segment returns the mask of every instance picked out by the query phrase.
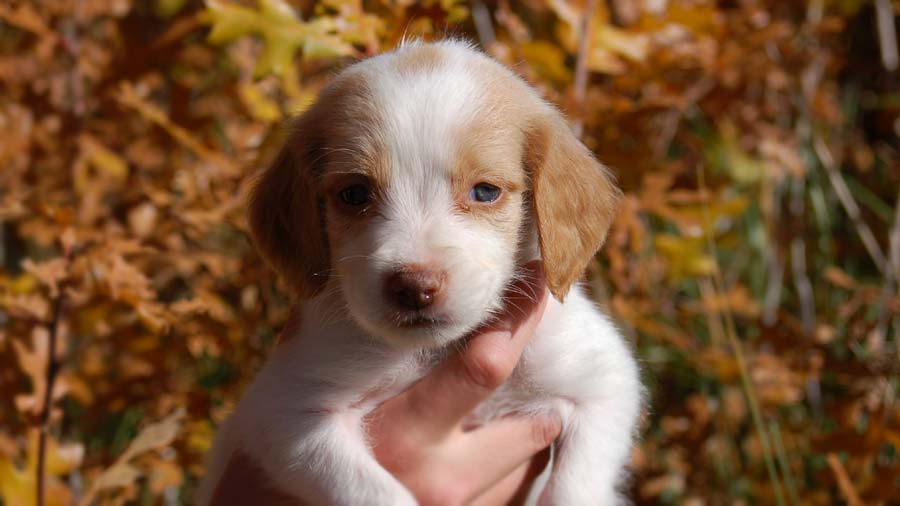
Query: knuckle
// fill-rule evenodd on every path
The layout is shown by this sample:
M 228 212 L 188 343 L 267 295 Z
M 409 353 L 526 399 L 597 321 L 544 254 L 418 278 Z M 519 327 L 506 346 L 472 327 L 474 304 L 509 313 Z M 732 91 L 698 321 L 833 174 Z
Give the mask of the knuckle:
M 462 362 L 467 379 L 476 386 L 489 390 L 494 390 L 503 384 L 511 373 L 515 365 L 508 359 L 501 348 L 494 347 L 476 350 L 465 355 Z
M 386 469 L 396 476 L 405 476 L 419 468 L 420 452 L 407 441 L 403 438 L 385 438 L 371 445 L 372 451 L 377 461 Z
M 561 426 L 560 422 L 556 419 L 552 417 L 541 416 L 533 419 L 532 426 L 532 440 L 537 447 L 542 449 L 548 446 L 554 442 L 560 434 Z

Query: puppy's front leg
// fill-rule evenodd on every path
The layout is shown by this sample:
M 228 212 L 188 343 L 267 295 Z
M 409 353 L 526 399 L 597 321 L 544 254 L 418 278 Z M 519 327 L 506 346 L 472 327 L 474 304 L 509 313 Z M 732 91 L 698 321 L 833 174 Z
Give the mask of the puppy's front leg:
M 622 420 L 616 420 L 616 415 L 603 408 L 574 412 L 565 425 L 562 436 L 557 444 L 552 473 L 539 501 L 540 506 L 620 506 L 627 503 L 619 494 L 616 488 L 631 446 L 632 437 L 631 430 L 632 425 Z
M 628 503 L 617 491 L 617 486 L 625 474 L 624 469 L 629 460 L 640 403 L 640 390 L 636 368 L 629 363 L 597 375 L 580 393 L 580 397 L 570 397 L 560 410 L 563 421 L 563 431 L 557 445 L 552 472 L 548 483 L 539 500 L 540 506 L 619 506 Z
M 261 429 L 260 437 L 268 443 L 249 450 L 257 456 L 277 488 L 312 503 L 342 506 L 371 505 L 412 506 L 417 503 L 411 493 L 377 462 L 367 447 L 359 421 L 355 415 L 341 414 L 316 414 L 304 413 L 301 421 L 297 415 L 288 417 L 293 423 Z M 244 443 L 254 445 L 252 441 Z

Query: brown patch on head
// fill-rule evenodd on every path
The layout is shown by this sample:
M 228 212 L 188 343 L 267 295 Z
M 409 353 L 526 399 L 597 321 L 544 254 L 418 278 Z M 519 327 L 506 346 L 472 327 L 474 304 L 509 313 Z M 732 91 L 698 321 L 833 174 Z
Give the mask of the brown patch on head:
M 485 57 L 476 57 L 467 62 L 467 71 L 473 73 L 473 78 L 481 87 L 485 103 L 490 105 L 477 111 L 465 124 L 459 125 L 454 136 L 459 148 L 451 174 L 452 187 L 458 207 L 472 216 L 499 224 L 513 221 L 513 215 L 521 214 L 523 196 L 528 187 L 528 176 L 522 164 L 524 138 L 521 129 L 531 98 L 530 91 L 508 71 L 492 60 Z M 478 183 L 486 183 L 502 189 L 501 197 L 493 203 L 472 202 L 470 195 L 473 188 Z M 510 232 L 517 234 L 517 229 Z
M 251 193 L 248 219 L 252 235 L 261 254 L 284 278 L 300 298 L 312 297 L 324 287 L 329 277 L 330 265 L 328 240 L 324 228 L 324 203 L 321 186 L 326 169 L 340 171 L 342 167 L 369 167 L 369 176 L 376 180 L 387 176 L 379 173 L 379 160 L 377 115 L 362 74 L 350 71 L 343 74 L 323 90 L 318 101 L 291 123 L 286 142 L 271 166 L 262 173 Z M 349 158 L 371 162 L 348 164 Z
M 453 196 L 459 210 L 476 218 L 499 223 L 513 221 L 514 215 L 521 214 L 522 196 L 527 187 L 526 175 L 521 166 L 521 142 L 514 136 L 521 136 L 516 130 L 508 125 L 498 126 L 484 119 L 461 129 L 458 134 L 460 147 L 450 174 Z M 475 186 L 482 183 L 500 188 L 500 196 L 494 202 L 480 202 L 472 200 L 472 191 Z
M 398 53 L 397 70 L 403 74 L 409 74 L 426 73 L 438 67 L 446 58 L 440 47 L 433 45 L 416 44 L 404 48 Z

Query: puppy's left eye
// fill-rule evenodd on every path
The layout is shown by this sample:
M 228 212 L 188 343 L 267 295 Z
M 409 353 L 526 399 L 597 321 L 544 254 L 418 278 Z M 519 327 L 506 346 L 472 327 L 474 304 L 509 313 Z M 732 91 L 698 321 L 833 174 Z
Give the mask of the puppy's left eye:
M 472 188 L 470 192 L 470 198 L 477 202 L 490 203 L 496 201 L 499 197 L 502 189 L 487 183 L 479 183 Z
M 339 193 L 340 200 L 346 205 L 354 207 L 361 206 L 368 203 L 371 197 L 369 188 L 365 185 L 361 184 L 355 184 L 342 189 Z

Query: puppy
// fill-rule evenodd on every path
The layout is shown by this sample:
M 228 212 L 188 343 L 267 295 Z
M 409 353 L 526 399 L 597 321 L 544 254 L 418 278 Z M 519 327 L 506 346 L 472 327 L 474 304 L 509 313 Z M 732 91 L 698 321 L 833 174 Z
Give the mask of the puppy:
M 200 500 L 205 505 L 232 455 L 239 451 L 257 464 L 278 489 L 318 504 L 357 505 L 414 505 L 415 497 L 376 461 L 365 440 L 364 416 L 429 372 L 452 346 L 504 308 L 503 294 L 525 263 L 540 258 L 548 287 L 553 296 L 514 373 L 472 416 L 478 423 L 509 415 L 556 414 L 563 427 L 541 504 L 564 506 L 621 504 L 616 486 L 630 453 L 641 397 L 637 362 L 616 329 L 575 283 L 602 243 L 613 218 L 619 193 L 608 170 L 574 137 L 562 115 L 512 72 L 463 42 L 449 41 L 432 44 L 415 42 L 346 68 L 323 90 L 317 102 L 293 122 L 289 138 L 272 166 L 262 175 L 251 196 L 249 224 L 259 250 L 302 300 L 302 322 L 296 336 L 281 344 L 218 433 Z

